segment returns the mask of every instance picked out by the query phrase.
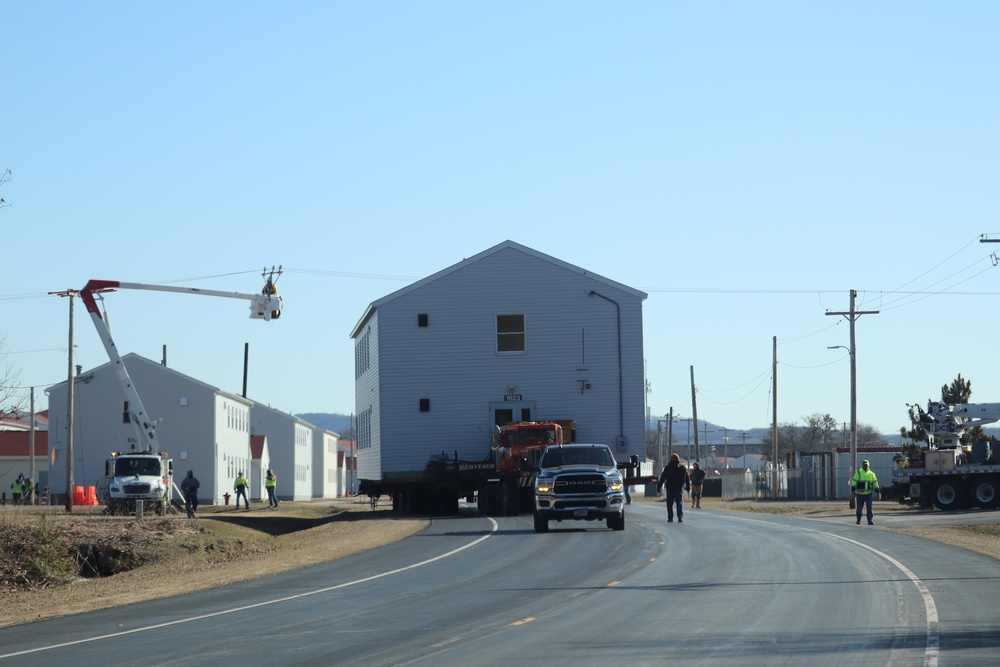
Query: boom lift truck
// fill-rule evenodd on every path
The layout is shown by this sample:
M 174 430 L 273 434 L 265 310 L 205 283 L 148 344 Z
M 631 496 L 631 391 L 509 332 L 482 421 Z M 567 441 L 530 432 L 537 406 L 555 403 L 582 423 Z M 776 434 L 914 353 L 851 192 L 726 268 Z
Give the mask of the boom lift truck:
M 966 429 L 1000 421 L 1000 404 L 949 404 L 942 402 L 928 402 L 926 411 L 915 405 L 910 408 L 916 420 L 928 435 L 929 446 L 922 465 L 911 465 L 893 471 L 893 484 L 900 492 L 899 497 L 930 504 L 945 511 L 977 506 L 983 509 L 993 509 L 1000 506 L 1000 465 L 994 463 L 1000 459 L 995 452 L 991 453 L 989 443 L 975 443 L 970 446 L 963 446 L 959 438 Z
M 281 317 L 282 300 L 277 291 L 276 283 L 282 272 L 280 267 L 263 270 L 265 285 L 259 294 L 229 292 L 179 286 L 145 284 L 93 279 L 79 292 L 114 368 L 125 395 L 128 416 L 136 431 L 139 447 L 128 453 L 112 452 L 112 458 L 107 460 L 105 474 L 108 485 L 107 512 L 115 514 L 135 513 L 137 499 L 149 504 L 156 511 L 165 516 L 172 499 L 173 479 L 173 463 L 166 452 L 161 450 L 155 427 L 156 422 L 149 417 L 130 377 L 116 346 L 106 321 L 97 305 L 103 294 L 122 289 L 183 293 L 250 300 L 250 318 L 268 321 Z

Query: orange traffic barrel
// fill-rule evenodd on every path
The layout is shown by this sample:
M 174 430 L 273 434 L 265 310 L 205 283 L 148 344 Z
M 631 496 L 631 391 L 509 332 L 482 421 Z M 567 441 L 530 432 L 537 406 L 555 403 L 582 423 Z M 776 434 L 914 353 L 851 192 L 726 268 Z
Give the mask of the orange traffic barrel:
M 96 495 L 96 486 L 87 486 L 85 490 L 85 500 L 84 504 L 90 506 L 98 506 L 98 501 Z
M 81 506 L 85 505 L 85 494 L 83 486 L 74 486 L 73 501 L 73 505 Z

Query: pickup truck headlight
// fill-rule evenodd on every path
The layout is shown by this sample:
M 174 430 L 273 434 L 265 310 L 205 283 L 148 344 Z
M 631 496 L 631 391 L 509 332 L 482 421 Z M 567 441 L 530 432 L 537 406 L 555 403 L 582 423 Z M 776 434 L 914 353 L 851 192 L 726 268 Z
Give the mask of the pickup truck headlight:
M 550 480 L 544 479 L 538 479 L 536 483 L 536 491 L 540 493 L 550 493 L 552 490 L 552 485 Z
M 616 477 L 609 481 L 608 485 L 610 490 L 615 491 L 621 491 L 623 488 L 623 482 L 621 477 Z

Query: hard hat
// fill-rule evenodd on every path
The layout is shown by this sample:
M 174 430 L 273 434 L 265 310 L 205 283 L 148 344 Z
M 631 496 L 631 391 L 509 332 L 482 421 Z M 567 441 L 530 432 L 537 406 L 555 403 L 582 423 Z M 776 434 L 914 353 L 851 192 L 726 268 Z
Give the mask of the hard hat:
M 870 465 L 870 462 L 868 460 L 864 460 L 863 463 L 863 465 Z

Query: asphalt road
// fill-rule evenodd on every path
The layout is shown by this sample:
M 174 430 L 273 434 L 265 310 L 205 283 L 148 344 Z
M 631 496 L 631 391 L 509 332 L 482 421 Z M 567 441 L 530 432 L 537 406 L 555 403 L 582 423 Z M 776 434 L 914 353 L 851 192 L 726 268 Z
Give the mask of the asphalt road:
M 365 665 L 499 665 L 503 664 L 660 665 L 676 661 L 685 665 L 995 665 L 1000 640 L 998 562 L 970 552 L 864 525 L 857 527 L 847 511 L 843 517 L 760 516 L 707 509 L 686 511 L 686 522 L 666 524 L 663 504 L 632 505 L 624 533 L 605 530 L 603 524 L 553 523 L 550 533 L 534 534 L 529 516 L 491 520 L 474 516 L 436 519 L 428 531 L 388 547 L 293 573 L 191 595 L 0 629 L 0 664 L 35 665 Z

